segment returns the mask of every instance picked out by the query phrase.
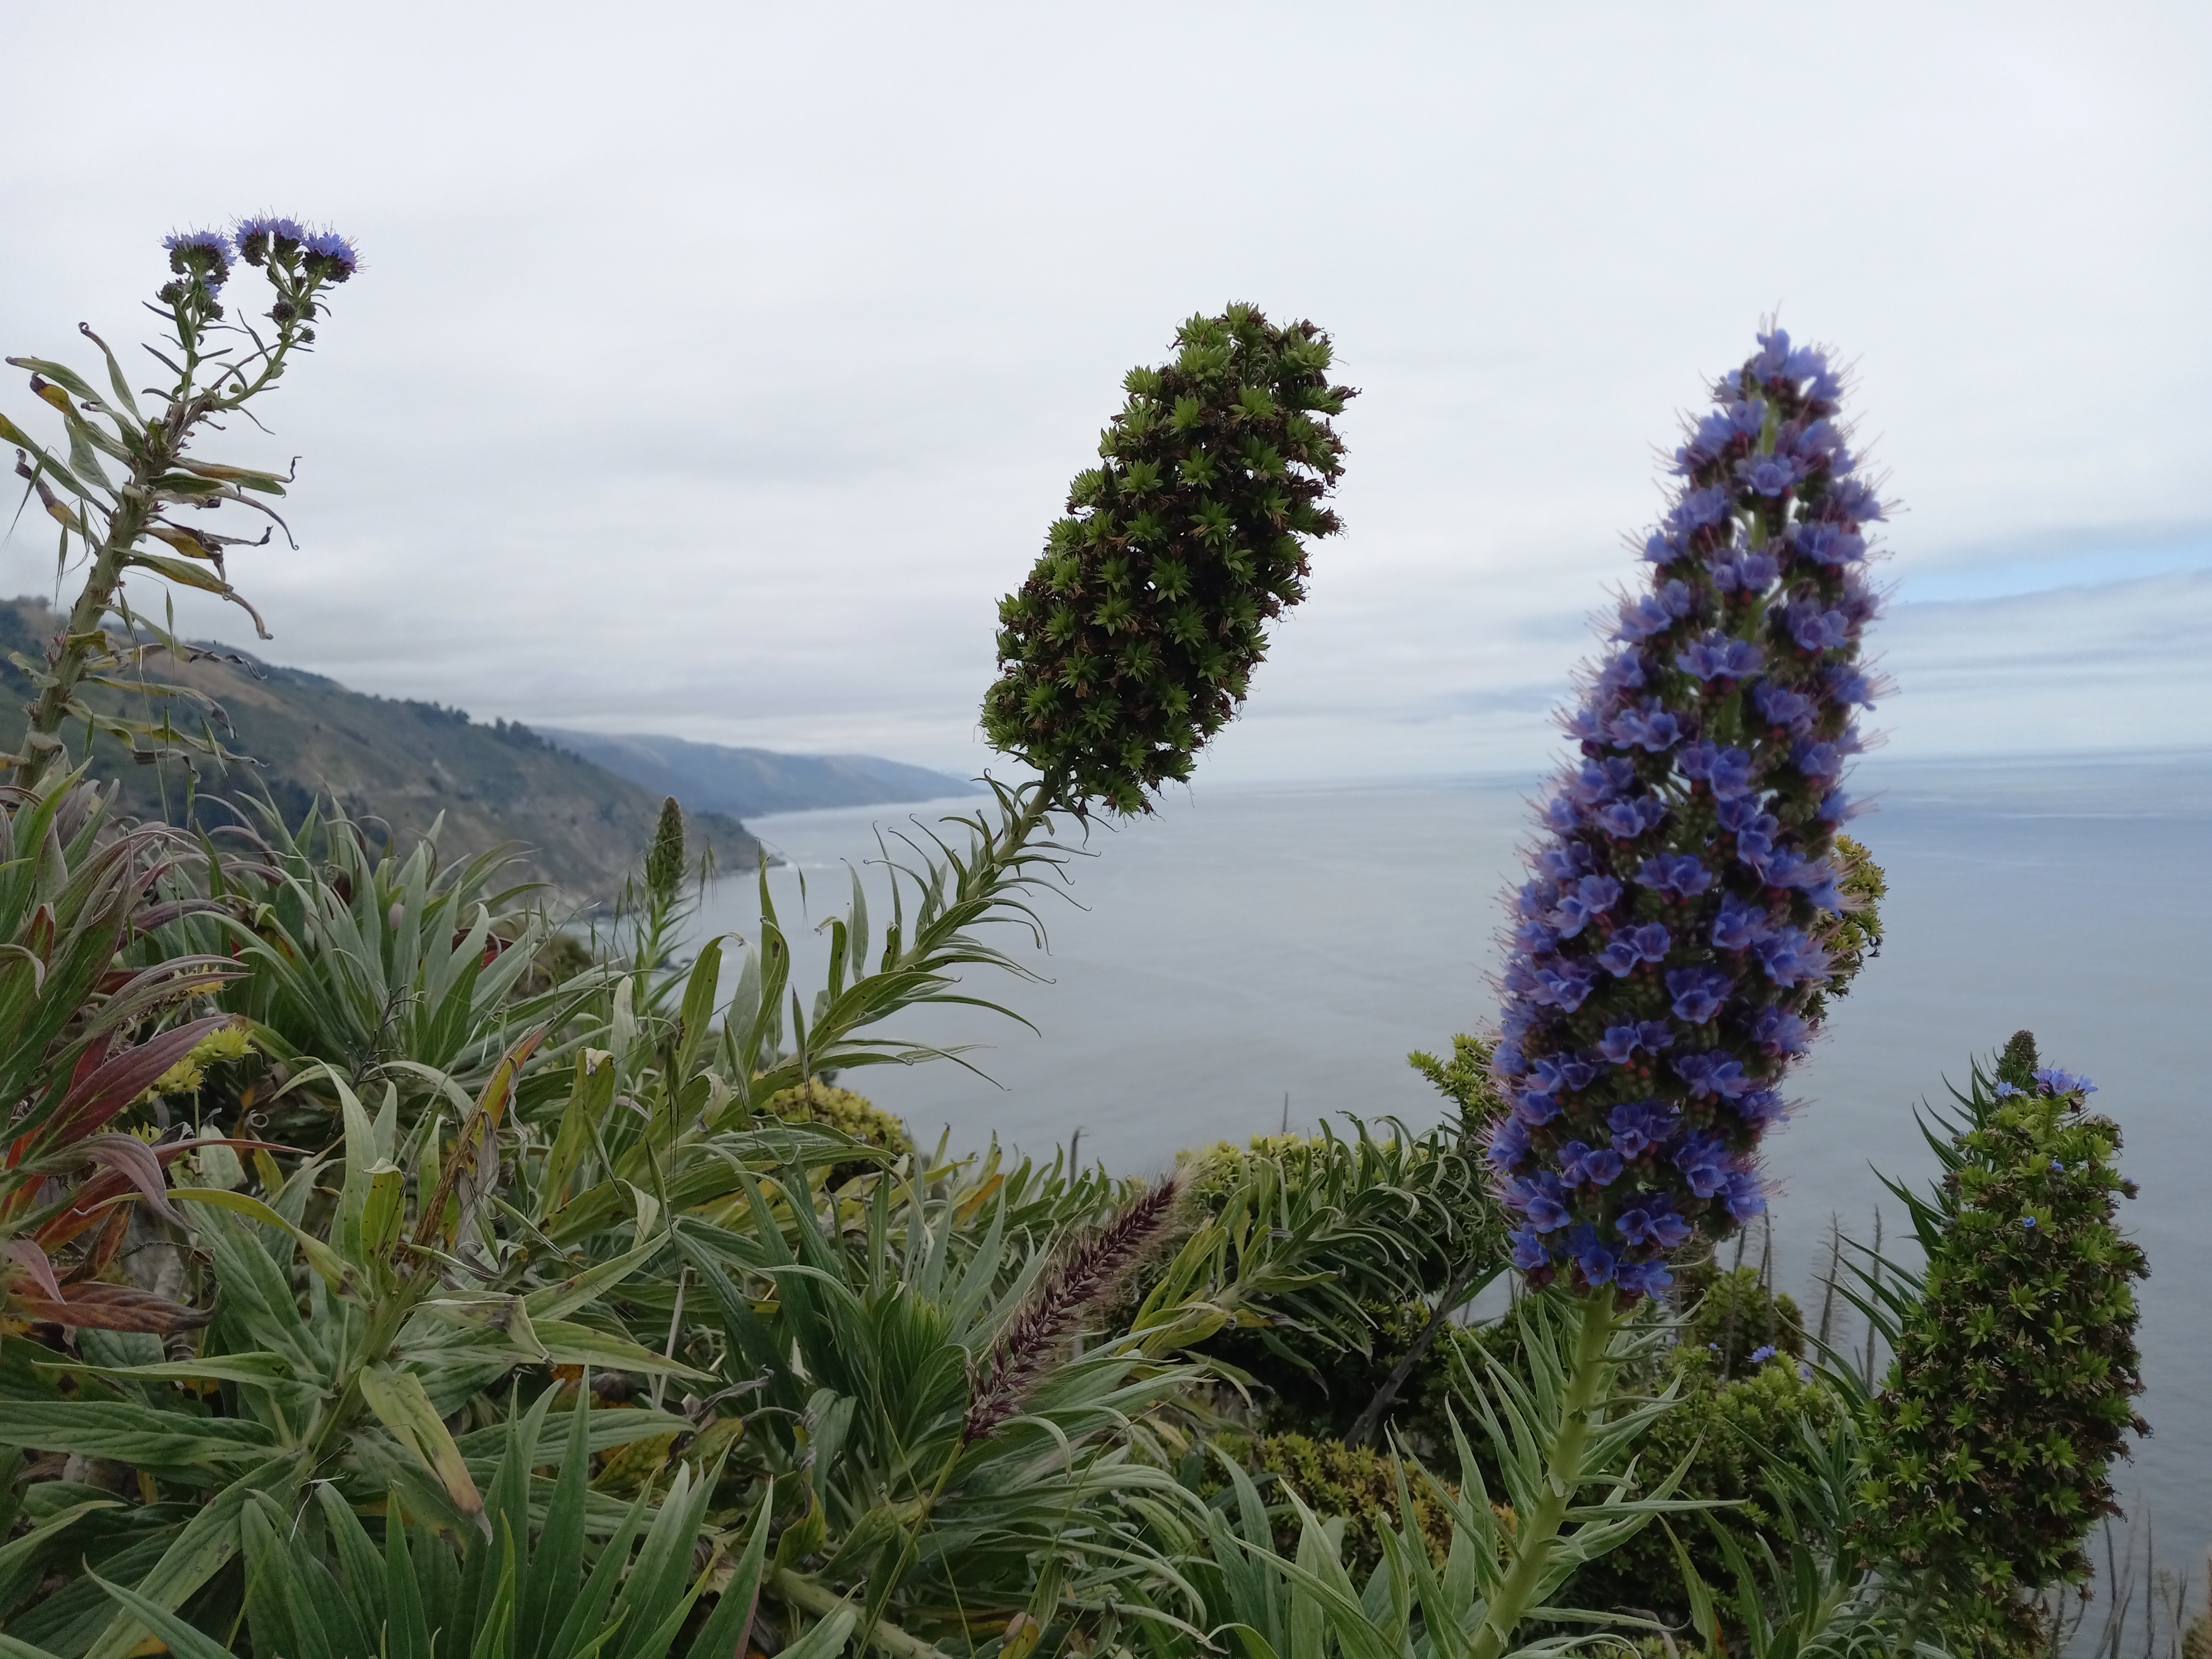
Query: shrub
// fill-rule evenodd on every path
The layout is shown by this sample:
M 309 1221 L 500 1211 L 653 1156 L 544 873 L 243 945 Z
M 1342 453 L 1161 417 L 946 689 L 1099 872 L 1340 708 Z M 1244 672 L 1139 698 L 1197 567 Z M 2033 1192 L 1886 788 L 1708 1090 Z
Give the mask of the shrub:
M 897 1158 L 910 1154 L 912 1144 L 901 1121 L 856 1092 L 826 1083 L 817 1077 L 799 1085 L 775 1091 L 763 1103 L 766 1114 L 787 1121 L 811 1122 L 833 1128 Z
M 1928 1197 L 1892 1182 L 1909 1206 L 1927 1261 L 1918 1285 L 1893 1297 L 1894 1361 L 1876 1407 L 1863 1529 L 1866 1541 L 1940 1588 L 1947 1634 L 1975 1656 L 2029 1654 L 2042 1642 L 2041 1620 L 2027 1592 L 2085 1578 L 2090 1568 L 2081 1544 L 2098 1517 L 2118 1513 L 2107 1473 L 2129 1431 L 2147 1431 L 2131 1403 L 2141 1389 L 2135 1334 L 2139 1311 L 2130 1283 L 2148 1272 L 2142 1251 L 2118 1231 L 2117 1202 L 2136 1191 L 2112 1166 L 2121 1139 L 2114 1122 L 2086 1109 L 2092 1082 L 2037 1063 L 2033 1036 L 2023 1031 L 2008 1042 L 1993 1079 L 1977 1066 L 1948 1139 L 1929 1135 L 1947 1166 L 1940 1188 Z

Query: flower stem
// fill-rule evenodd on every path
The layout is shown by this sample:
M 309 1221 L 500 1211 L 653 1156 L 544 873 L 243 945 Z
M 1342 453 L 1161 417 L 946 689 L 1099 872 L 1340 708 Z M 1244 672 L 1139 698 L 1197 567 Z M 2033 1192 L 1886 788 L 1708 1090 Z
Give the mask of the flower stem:
M 1512 1562 L 1486 1610 L 1484 1626 L 1468 1650 L 1469 1659 L 1498 1659 L 1509 1650 L 1516 1628 L 1540 1598 L 1559 1551 L 1560 1528 L 1587 1475 L 1585 1462 L 1593 1425 L 1602 1416 L 1612 1370 L 1608 1352 L 1618 1322 L 1613 1286 L 1604 1285 L 1579 1298 L 1571 1358 L 1557 1427 L 1546 1453 L 1543 1495 L 1532 1513 L 1520 1518 L 1512 1541 Z

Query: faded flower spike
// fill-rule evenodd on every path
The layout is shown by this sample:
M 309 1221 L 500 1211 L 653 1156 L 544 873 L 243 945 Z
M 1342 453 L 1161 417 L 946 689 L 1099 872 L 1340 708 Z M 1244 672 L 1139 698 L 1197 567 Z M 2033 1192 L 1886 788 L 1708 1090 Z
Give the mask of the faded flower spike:
M 983 726 L 992 744 L 1036 766 L 1062 804 L 1080 810 L 1097 801 L 1124 815 L 1149 810 L 1147 793 L 1190 774 L 1194 753 L 1234 715 L 1267 644 L 1265 624 L 1304 597 L 1308 538 L 1336 534 L 1340 520 L 1323 503 L 1340 472 L 1342 448 L 1328 421 L 1354 392 L 1328 381 L 1331 342 L 1310 321 L 1275 328 L 1254 307 L 1235 304 L 1217 318 L 1194 318 L 1177 332 L 1178 355 L 1168 366 L 1130 371 L 1126 404 L 1101 437 L 1101 465 L 1079 474 L 1029 580 L 1000 603 L 1000 673 L 983 701 Z
M 1879 605 L 1863 574 L 1867 527 L 1884 514 L 1838 425 L 1838 380 L 1825 356 L 1775 329 L 1740 370 L 1723 378 L 1673 459 L 1681 484 L 1644 552 L 1654 568 L 1648 590 L 1623 600 L 1608 653 L 1589 676 L 1585 702 L 1564 721 L 1580 747 L 1542 809 L 1547 836 L 1517 895 L 1501 983 L 1504 1006 L 1493 1072 L 1511 1111 L 1492 1127 L 1487 1158 L 1503 1199 L 1521 1223 L 1511 1237 L 1516 1264 L 1537 1285 L 1565 1271 L 1578 1289 L 1613 1283 L 1628 1301 L 1667 1286 L 1666 1255 L 1698 1235 L 1723 1237 L 1765 1207 L 1756 1152 L 1765 1128 L 1786 1116 L 1783 1077 L 1807 1047 L 1834 971 L 1828 948 L 1845 903 L 1834 842 L 1850 807 L 1838 784 L 1860 742 L 1853 715 L 1875 693 L 1858 662 L 1860 634 Z

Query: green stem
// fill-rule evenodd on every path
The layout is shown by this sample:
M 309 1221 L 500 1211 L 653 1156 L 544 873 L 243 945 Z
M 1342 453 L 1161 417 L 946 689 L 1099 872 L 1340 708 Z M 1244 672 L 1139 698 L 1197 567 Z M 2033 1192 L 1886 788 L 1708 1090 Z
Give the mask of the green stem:
M 1546 1453 L 1544 1494 L 1531 1514 L 1521 1516 L 1512 1540 L 1512 1562 L 1486 1610 L 1484 1626 L 1468 1650 L 1469 1659 L 1497 1659 L 1507 1650 L 1517 1626 L 1537 1603 L 1558 1554 L 1559 1530 L 1589 1474 L 1585 1461 L 1593 1427 L 1602 1416 L 1611 1371 L 1608 1353 L 1616 1322 L 1613 1288 L 1607 1285 L 1580 1298 L 1572 1358 L 1556 1433 Z
M 22 754 L 15 767 L 15 783 L 27 790 L 37 787 L 64 752 L 58 734 L 70 716 L 70 707 L 91 654 L 90 641 L 99 635 L 123 572 L 125 560 L 140 538 L 152 514 L 151 496 L 136 466 L 95 554 L 85 582 L 70 611 L 64 635 L 50 664 L 52 678 L 31 706 Z
M 772 1585 L 782 1600 L 821 1619 L 851 1603 L 826 1587 L 787 1569 L 777 1569 L 773 1572 Z M 943 1650 L 879 1618 L 866 1637 L 868 1644 L 896 1659 L 947 1659 Z

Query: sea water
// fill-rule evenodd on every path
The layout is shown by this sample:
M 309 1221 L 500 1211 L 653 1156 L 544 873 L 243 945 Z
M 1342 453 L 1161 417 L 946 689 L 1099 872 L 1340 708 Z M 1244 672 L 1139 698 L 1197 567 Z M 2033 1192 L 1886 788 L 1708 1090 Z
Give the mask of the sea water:
M 881 1034 L 968 1049 L 958 1060 L 848 1073 L 842 1079 L 900 1115 L 924 1141 L 946 1132 L 956 1148 L 999 1139 L 1047 1158 L 1079 1134 L 1081 1156 L 1129 1173 L 1165 1169 L 1178 1149 L 1350 1114 L 1432 1126 L 1444 1107 L 1404 1059 L 1494 1019 L 1499 896 L 1529 831 L 1530 777 L 1374 787 L 1200 787 L 1168 797 L 1152 818 L 1073 837 L 1064 877 L 1031 896 L 1049 948 L 1007 927 L 988 935 L 1040 977 L 971 969 L 963 987 L 1030 1023 L 975 1010 L 920 1009 L 886 1023 Z M 2122 1167 L 2142 1188 L 2123 1218 L 2153 1264 L 2142 1296 L 2149 1440 L 2117 1475 L 2131 1510 L 2155 1518 L 2161 1562 L 2188 1566 L 2212 1540 L 2212 1231 L 2203 1058 L 2212 1024 L 2212 750 L 1992 763 L 1869 762 L 1853 783 L 1875 809 L 1851 826 L 1887 874 L 1883 940 L 1793 1083 L 1800 1109 L 1769 1141 L 1776 1279 L 1815 1317 L 1832 1216 L 1848 1237 L 1870 1243 L 1878 1207 L 1893 1248 L 1905 1217 L 1881 1177 L 1925 1185 L 1936 1170 L 1914 1115 L 2021 1027 L 2034 1031 L 2044 1059 L 2096 1079 L 2094 1104 L 2123 1126 Z M 868 872 L 878 938 L 886 915 L 876 836 L 975 809 L 965 800 L 912 810 L 836 811 L 761 818 L 752 827 L 789 862 L 770 876 L 804 987 L 820 985 L 823 946 L 806 928 L 843 906 L 848 864 Z M 717 887 L 700 922 L 750 938 L 757 907 L 749 878 Z M 1855 1346 L 1864 1333 L 1838 1307 L 1831 1335 Z

